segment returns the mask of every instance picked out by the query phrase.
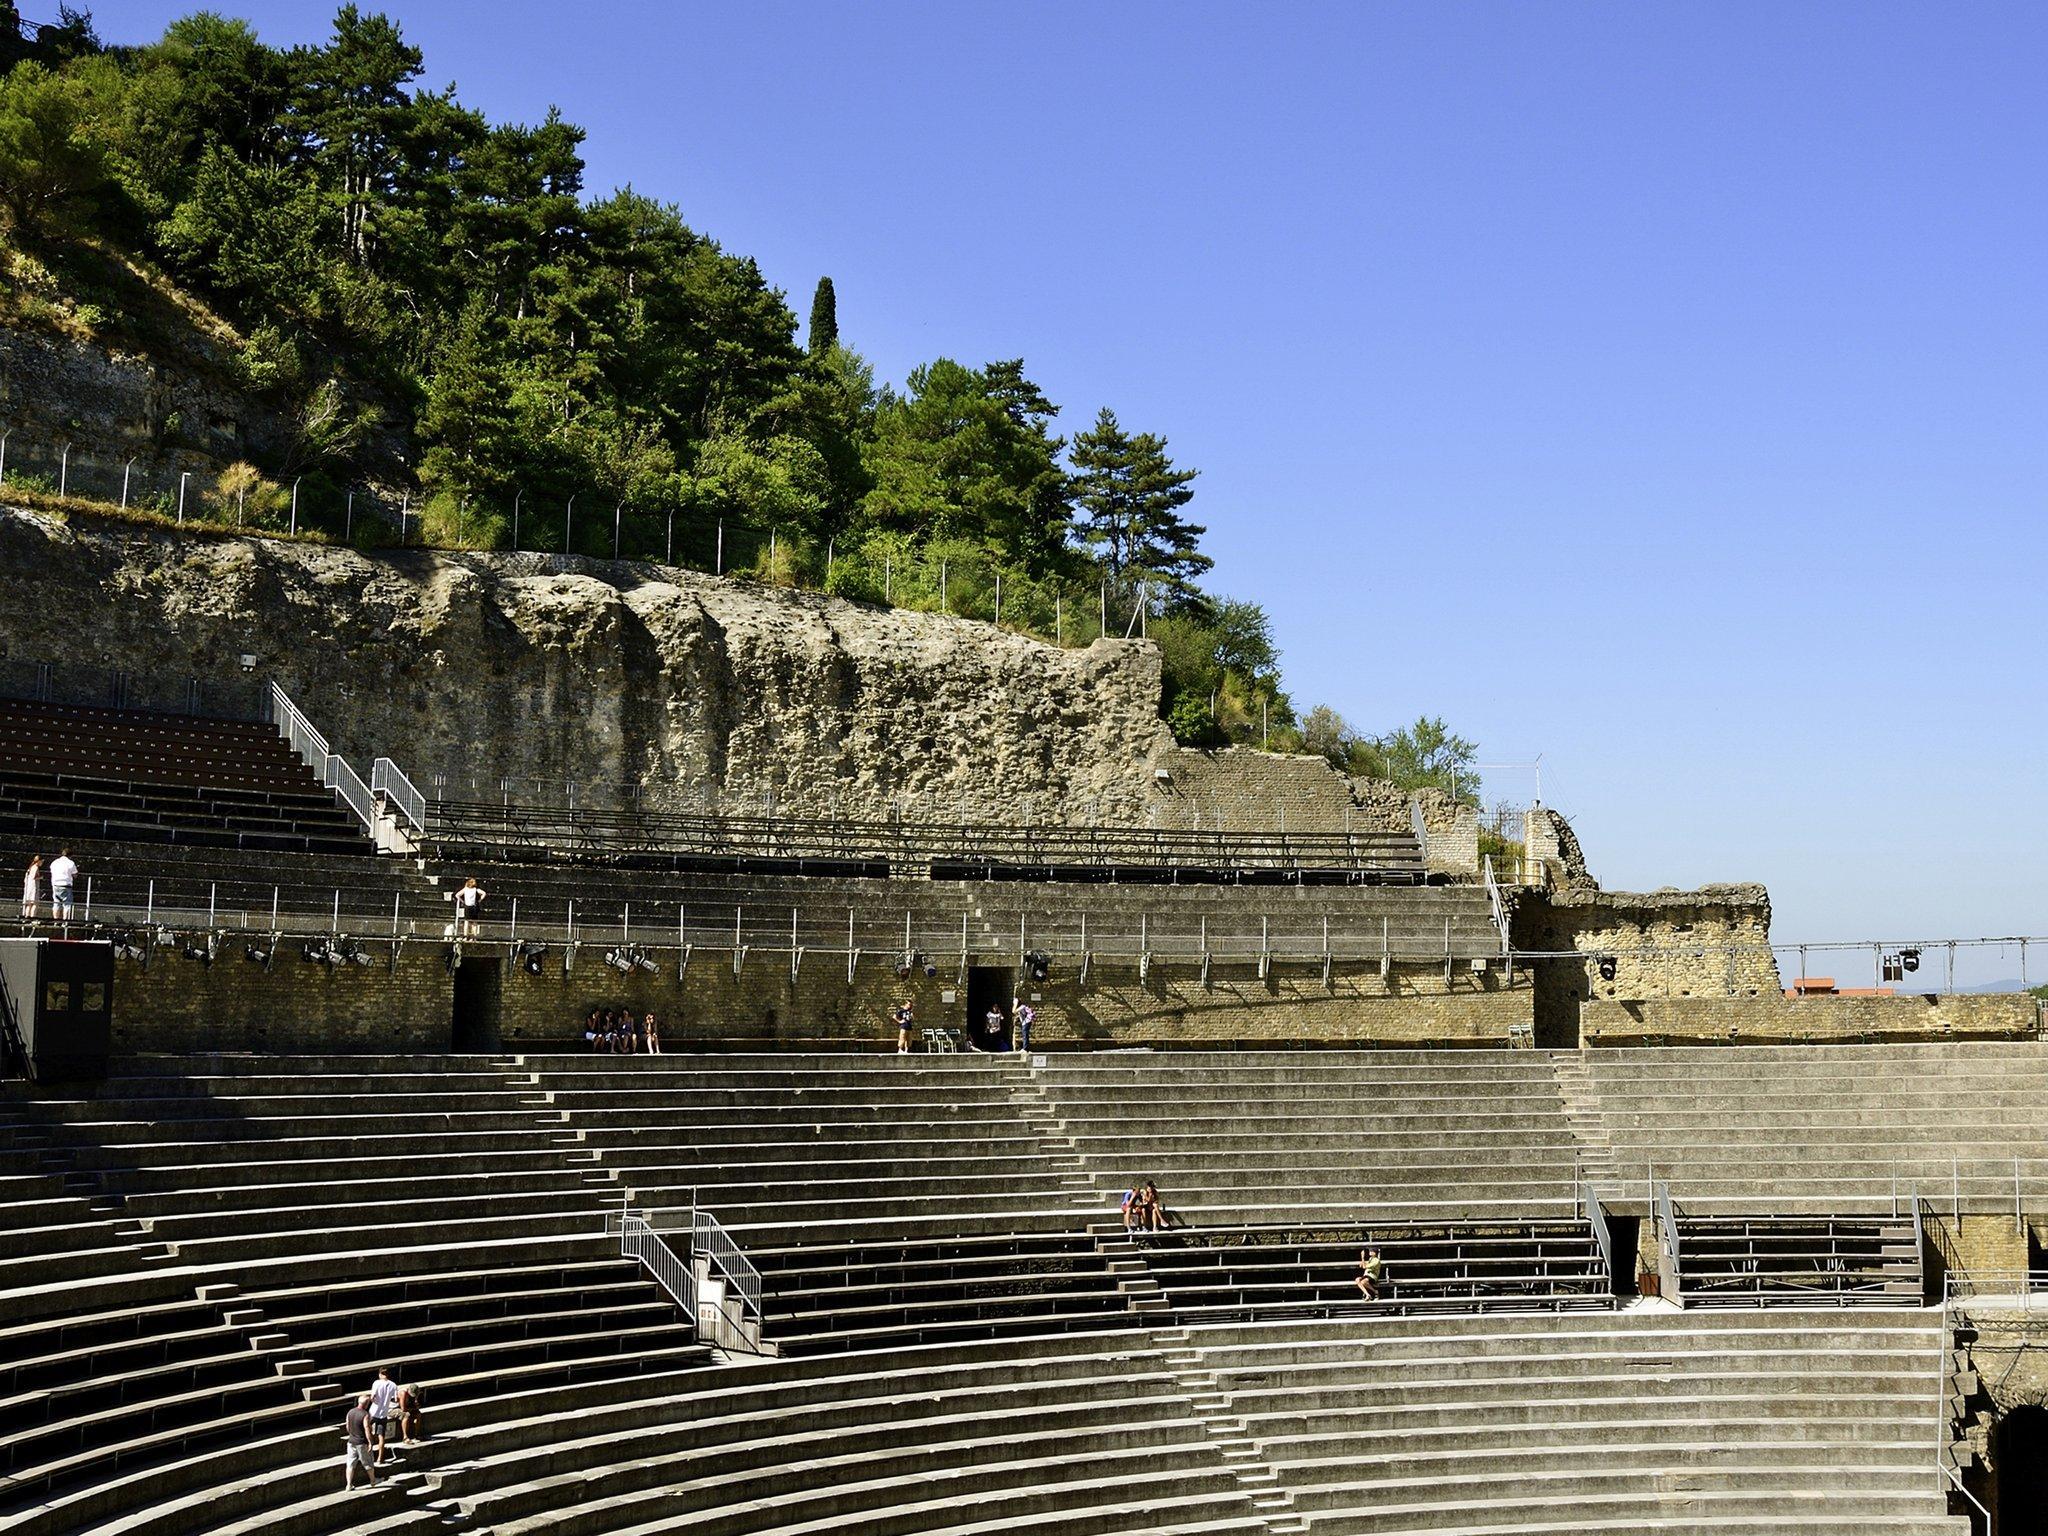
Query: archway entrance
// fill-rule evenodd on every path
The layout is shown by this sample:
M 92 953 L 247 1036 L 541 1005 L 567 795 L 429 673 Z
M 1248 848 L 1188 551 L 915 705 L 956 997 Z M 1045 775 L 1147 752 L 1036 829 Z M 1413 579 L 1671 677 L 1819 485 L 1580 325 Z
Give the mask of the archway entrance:
M 1994 1536 L 2048 1536 L 2048 1409 L 2030 1406 L 2018 1408 L 1999 1419 L 1992 1430 L 1990 1463 L 1993 1471 L 1991 1506 L 1994 1516 Z
M 458 1054 L 494 1051 L 499 1048 L 503 965 L 502 959 L 465 956 L 455 971 L 451 1028 L 451 1049 Z

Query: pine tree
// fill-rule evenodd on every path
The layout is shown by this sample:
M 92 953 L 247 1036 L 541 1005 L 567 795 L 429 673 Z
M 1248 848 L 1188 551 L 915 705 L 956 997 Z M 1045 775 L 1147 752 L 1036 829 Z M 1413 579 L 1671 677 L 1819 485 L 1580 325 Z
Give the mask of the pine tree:
M 1072 449 L 1074 500 L 1081 512 L 1077 530 L 1082 543 L 1093 550 L 1119 589 L 1142 581 L 1162 592 L 1171 608 L 1199 601 L 1195 581 L 1214 564 L 1196 547 L 1206 528 L 1186 522 L 1178 513 L 1194 496 L 1190 484 L 1199 472 L 1174 470 L 1163 439 L 1150 433 L 1127 434 L 1111 410 L 1103 407 L 1092 430 L 1076 434 Z
M 815 290 L 810 312 L 808 332 L 808 352 L 814 356 L 821 356 L 837 345 L 839 336 L 836 312 L 836 297 L 831 277 L 820 277 Z

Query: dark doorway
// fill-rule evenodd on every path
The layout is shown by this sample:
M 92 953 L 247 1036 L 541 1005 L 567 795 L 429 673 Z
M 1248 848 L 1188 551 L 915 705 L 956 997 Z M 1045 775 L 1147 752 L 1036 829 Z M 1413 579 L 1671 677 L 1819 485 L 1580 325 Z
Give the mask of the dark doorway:
M 2005 1415 L 1994 1425 L 1991 1442 L 1992 1494 L 1987 1501 L 1995 1514 L 1995 1536 L 2040 1536 L 2048 1531 L 2048 1409 L 2027 1405 Z
M 499 1047 L 503 960 L 498 958 L 483 959 L 465 956 L 455 972 L 451 1037 L 451 1049 L 457 1053 L 496 1051 Z
M 966 995 L 966 1038 L 972 1046 L 985 1051 L 1006 1051 L 1010 1048 L 1011 1032 L 1010 1010 L 1015 994 L 1015 973 L 1011 967 L 975 967 L 969 968 Z M 987 1016 L 992 1008 L 1001 1013 L 1000 1027 L 992 1034 L 987 1027 Z
M 1619 1216 L 1609 1213 L 1607 1217 L 1613 1248 L 1613 1288 L 1615 1296 L 1630 1297 L 1638 1295 L 1638 1280 L 1640 1229 L 1640 1218 Z

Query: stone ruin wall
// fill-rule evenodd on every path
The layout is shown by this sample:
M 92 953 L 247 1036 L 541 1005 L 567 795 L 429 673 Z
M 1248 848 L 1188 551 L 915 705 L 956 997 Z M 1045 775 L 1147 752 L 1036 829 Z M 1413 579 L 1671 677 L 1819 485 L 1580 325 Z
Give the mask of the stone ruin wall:
M 457 793 L 559 800 L 573 780 L 584 803 L 618 803 L 637 790 L 649 806 L 672 810 L 919 818 L 1016 823 L 1089 820 L 1144 826 L 1153 794 L 1153 765 L 1174 748 L 1158 712 L 1159 652 L 1148 642 L 1105 641 L 1068 651 L 982 625 L 658 567 L 534 556 L 395 551 L 372 556 L 320 545 L 227 536 L 182 536 L 133 524 L 0 511 L 0 559 L 12 596 L 0 602 L 0 664 L 50 660 L 241 688 L 274 676 L 360 773 L 388 754 L 426 791 L 437 774 Z
M 1160 656 L 1152 642 L 1108 640 L 1068 651 L 979 622 L 869 606 L 673 568 L 534 555 L 351 550 L 271 539 L 175 534 L 125 522 L 0 510 L 0 561 L 19 600 L 0 602 L 0 667 L 17 676 L 33 661 L 126 671 L 163 699 L 189 678 L 253 701 L 274 676 L 360 773 L 388 754 L 429 794 L 441 777 L 447 795 L 560 802 L 573 784 L 579 803 L 707 812 L 1296 832 L 1409 830 L 1409 795 L 1388 783 L 1343 777 L 1320 757 L 1178 748 L 1158 715 Z M 1420 793 L 1432 868 L 1462 875 L 1478 868 L 1471 810 L 1429 790 Z

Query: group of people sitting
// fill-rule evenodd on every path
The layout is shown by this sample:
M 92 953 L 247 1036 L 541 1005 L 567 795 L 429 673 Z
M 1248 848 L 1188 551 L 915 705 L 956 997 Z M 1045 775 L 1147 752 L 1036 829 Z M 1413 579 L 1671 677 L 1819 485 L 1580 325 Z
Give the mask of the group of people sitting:
M 659 1022 L 652 1010 L 638 1016 L 628 1008 L 593 1008 L 586 1017 L 583 1038 L 586 1047 L 596 1052 L 626 1054 L 642 1053 L 662 1054 Z
M 1156 1183 L 1148 1180 L 1124 1192 L 1122 1200 L 1122 1216 L 1126 1232 L 1168 1231 L 1170 1222 Z

